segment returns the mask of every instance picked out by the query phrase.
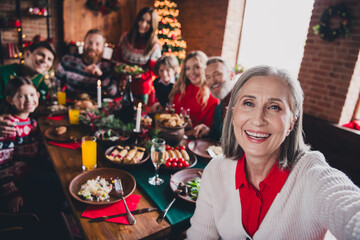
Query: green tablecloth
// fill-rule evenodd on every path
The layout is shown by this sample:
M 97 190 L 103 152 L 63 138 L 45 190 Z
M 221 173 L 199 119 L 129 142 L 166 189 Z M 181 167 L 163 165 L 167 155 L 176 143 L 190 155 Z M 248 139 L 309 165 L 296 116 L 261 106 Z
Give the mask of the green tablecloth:
M 171 190 L 169 181 L 172 174 L 176 172 L 165 169 L 159 169 L 160 176 L 165 182 L 161 185 L 157 186 L 153 186 L 148 183 L 148 179 L 154 175 L 155 171 L 150 159 L 146 163 L 139 167 L 126 170 L 129 172 L 135 177 L 137 183 L 150 197 L 155 203 L 162 212 L 175 196 Z M 173 225 L 181 222 L 188 219 L 194 214 L 195 204 L 184 200 L 179 198 L 175 202 L 168 212 L 166 216 L 169 222 Z M 194 168 L 205 168 L 208 162 L 198 158 L 198 161 Z

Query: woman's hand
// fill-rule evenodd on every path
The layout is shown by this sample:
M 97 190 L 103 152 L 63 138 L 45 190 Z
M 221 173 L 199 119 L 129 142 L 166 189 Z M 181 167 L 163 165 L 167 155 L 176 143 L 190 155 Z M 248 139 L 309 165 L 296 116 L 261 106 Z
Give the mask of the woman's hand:
M 201 124 L 197 125 L 194 129 L 194 134 L 195 138 L 200 138 L 206 136 L 208 136 L 210 133 L 210 128 L 204 124 Z
M 4 115 L 0 115 L 0 136 L 3 137 L 6 135 L 13 135 L 16 133 L 16 129 L 15 127 L 16 125 L 12 122 L 10 122 L 14 120 L 14 117 L 9 114 L 2 114 Z
M 23 198 L 21 196 L 17 196 L 17 197 L 12 198 L 9 203 L 8 206 L 10 211 L 12 211 L 14 213 L 18 213 L 20 209 L 23 205 Z

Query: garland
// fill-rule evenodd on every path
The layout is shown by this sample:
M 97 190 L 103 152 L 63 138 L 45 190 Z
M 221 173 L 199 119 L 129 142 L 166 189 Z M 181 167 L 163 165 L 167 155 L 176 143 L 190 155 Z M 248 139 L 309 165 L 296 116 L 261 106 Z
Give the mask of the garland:
M 120 9 L 117 5 L 118 0 L 87 0 L 86 5 L 89 9 L 97 12 L 98 11 L 102 13 L 104 15 L 108 14 L 114 11 L 116 11 Z
M 341 3 L 333 6 L 328 7 L 330 8 L 324 10 L 322 14 L 320 19 L 320 23 L 313 27 L 313 30 L 315 34 L 319 34 L 322 39 L 327 41 L 330 42 L 334 40 L 339 36 L 346 37 L 348 36 L 350 31 L 352 18 L 349 10 L 345 3 Z M 332 29 L 329 25 L 330 25 L 330 20 L 334 17 L 340 17 L 341 19 L 340 26 L 337 28 Z

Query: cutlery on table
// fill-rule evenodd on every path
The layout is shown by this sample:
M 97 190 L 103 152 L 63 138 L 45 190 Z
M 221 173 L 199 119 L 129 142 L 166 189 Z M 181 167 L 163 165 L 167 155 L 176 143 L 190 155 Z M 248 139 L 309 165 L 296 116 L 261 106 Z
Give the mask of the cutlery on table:
M 122 185 L 121 179 L 115 179 L 114 181 L 115 189 L 116 193 L 120 195 L 121 198 L 124 203 L 126 209 L 126 213 L 127 219 L 130 225 L 132 225 L 136 223 L 136 221 L 133 216 L 129 209 L 128 208 L 127 204 L 124 197 L 124 193 Z
M 123 214 L 118 214 L 109 216 L 105 216 L 92 219 L 88 222 L 94 223 L 92 222 L 100 222 L 105 220 L 122 216 L 126 216 L 128 214 L 126 213 L 121 213 Z M 145 209 L 141 209 L 132 211 L 130 212 L 134 215 L 144 213 L 155 211 L 159 210 L 156 208 L 143 208 Z
M 175 197 L 173 199 L 164 210 L 159 216 L 156 221 L 159 223 L 164 219 L 168 211 L 171 207 L 177 198 L 178 198 L 179 194 L 182 194 L 186 188 L 186 187 L 181 181 L 178 185 L 178 186 L 174 193 L 175 193 Z

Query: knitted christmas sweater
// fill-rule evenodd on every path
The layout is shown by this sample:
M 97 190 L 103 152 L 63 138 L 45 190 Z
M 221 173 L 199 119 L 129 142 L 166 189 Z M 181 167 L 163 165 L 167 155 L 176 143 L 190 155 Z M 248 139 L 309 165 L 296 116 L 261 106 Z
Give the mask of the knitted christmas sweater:
M 117 87 L 115 82 L 110 78 L 113 70 L 113 67 L 111 61 L 104 59 L 102 59 L 96 64 L 103 73 L 103 75 L 99 77 L 100 76 L 93 75 L 86 72 L 85 69 L 89 64 L 84 62 L 81 55 L 77 54 L 69 54 L 63 57 L 61 61 L 56 70 L 55 75 L 56 79 L 61 82 L 62 86 L 66 86 L 67 97 L 72 99 L 77 98 L 80 93 L 88 93 L 91 98 L 96 98 L 97 94 L 97 80 L 101 78 L 101 84 L 102 90 L 106 92 L 108 97 L 112 97 L 116 96 L 117 92 Z
M 252 238 L 243 229 L 241 213 L 242 212 L 239 192 L 235 187 L 235 174 L 237 161 L 220 157 L 213 159 L 204 170 L 199 197 L 197 201 L 194 215 L 191 219 L 191 226 L 187 233 L 188 239 L 260 239 L 301 239 L 314 240 L 323 239 L 327 229 L 338 239 L 360 239 L 360 189 L 352 183 L 346 175 L 336 169 L 332 168 L 327 164 L 323 155 L 318 152 L 308 152 L 299 160 L 291 171 L 281 191 L 276 197 L 261 224 Z
M 153 70 L 154 66 L 156 62 L 161 56 L 161 47 L 159 43 L 154 44 L 153 48 L 149 54 L 145 55 L 146 42 L 141 40 L 134 46 L 129 42 L 127 33 L 125 33 L 120 37 L 119 43 L 116 47 L 114 51 L 114 60 L 122 62 L 126 64 L 135 65 L 141 66 L 145 71 L 140 78 L 133 78 L 132 81 L 131 87 L 133 94 L 138 95 L 142 95 L 150 93 L 152 87 L 152 83 L 155 77 Z
M 0 137 L 0 197 L 10 197 L 20 195 L 14 182 L 22 178 L 26 174 L 29 169 L 29 163 L 36 155 L 38 151 L 37 124 L 35 120 L 29 118 L 25 119 L 14 117 L 16 119 L 13 121 L 16 125 L 16 135 L 8 135 L 4 137 Z
M 183 94 L 180 100 L 180 93 L 176 94 L 174 98 L 175 109 L 177 113 L 180 113 L 181 107 L 185 109 L 190 109 L 190 118 L 192 122 L 193 126 L 195 126 L 201 123 L 205 124 L 209 127 L 211 127 L 213 123 L 213 117 L 215 109 L 219 102 L 219 99 L 214 98 L 211 93 L 204 108 L 197 100 L 197 95 L 200 90 L 200 88 L 190 83 L 186 88 L 184 95 Z

